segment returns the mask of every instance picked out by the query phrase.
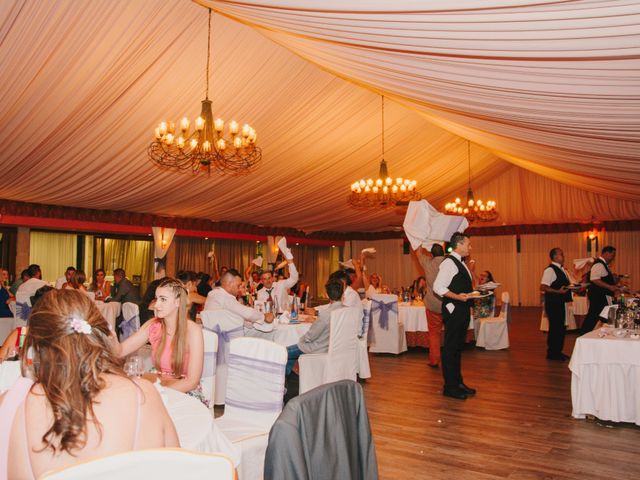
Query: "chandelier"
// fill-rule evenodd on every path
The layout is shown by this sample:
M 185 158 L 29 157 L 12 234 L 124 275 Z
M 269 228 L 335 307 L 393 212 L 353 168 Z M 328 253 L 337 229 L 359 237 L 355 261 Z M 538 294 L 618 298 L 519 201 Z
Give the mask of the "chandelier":
M 456 198 L 453 202 L 448 203 L 444 206 L 446 212 L 453 215 L 464 215 L 470 223 L 476 220 L 489 222 L 494 220 L 498 217 L 498 213 L 496 209 L 496 201 L 490 200 L 484 202 L 480 199 L 475 199 L 471 186 L 471 172 L 470 149 L 470 142 L 468 139 L 468 167 L 469 175 L 467 197 L 467 202 L 463 205 L 460 198 Z
M 389 208 L 398 205 L 406 204 L 410 201 L 416 201 L 421 199 L 421 195 L 416 190 L 417 181 L 400 178 L 393 179 L 388 174 L 387 165 L 384 159 L 385 146 L 384 145 L 384 96 L 382 96 L 382 132 L 381 136 L 382 142 L 382 158 L 380 162 L 379 175 L 377 179 L 368 178 L 367 180 L 361 179 L 351 184 L 351 193 L 348 198 L 348 202 L 351 207 L 364 209 L 375 208 Z
M 219 173 L 235 175 L 247 174 L 262 158 L 261 150 L 256 145 L 256 132 L 248 123 L 241 126 L 234 120 L 228 123 L 225 136 L 225 122 L 219 118 L 213 120 L 212 103 L 208 96 L 209 90 L 209 74 L 211 42 L 211 8 L 209 11 L 206 74 L 206 96 L 202 103 L 201 115 L 195 119 L 193 129 L 189 130 L 191 124 L 187 116 L 181 119 L 176 129 L 175 123 L 162 121 L 155 130 L 155 139 L 148 148 L 148 154 L 151 160 L 161 167 L 179 170 L 190 170 L 194 173 L 203 172 L 210 174 L 212 168 Z

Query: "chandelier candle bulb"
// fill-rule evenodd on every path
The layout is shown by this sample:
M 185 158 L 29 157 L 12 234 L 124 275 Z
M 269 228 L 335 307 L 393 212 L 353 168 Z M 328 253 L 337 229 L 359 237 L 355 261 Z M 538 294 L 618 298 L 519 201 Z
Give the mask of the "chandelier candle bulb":
M 162 138 L 162 134 L 160 133 L 160 129 L 159 127 L 155 129 L 155 138 L 159 140 Z
M 178 148 L 183 149 L 185 144 L 185 139 L 183 137 L 179 137 L 177 140 L 177 144 Z
M 234 136 L 237 135 L 239 128 L 239 123 L 234 120 L 232 120 L 229 125 L 229 133 Z
M 372 189 L 373 193 L 377 193 L 379 192 L 379 188 L 376 184 Z
M 204 125 L 205 121 L 201 116 L 198 116 L 195 120 L 195 127 L 197 131 L 201 131 L 204 129 Z
M 211 150 L 211 146 L 210 142 L 205 140 L 202 145 L 202 148 L 204 152 L 210 152 Z
M 233 143 L 235 148 L 239 149 L 240 148 L 243 146 L 242 138 L 239 136 L 235 137 L 235 138 Z
M 170 133 L 168 133 L 165 137 L 165 142 L 167 145 L 171 145 L 173 142 L 174 136 Z
M 249 137 L 249 136 L 251 132 L 251 128 L 248 124 L 244 124 L 242 128 L 242 136 L 246 138 Z
M 189 129 L 190 123 L 187 117 L 183 117 L 181 120 L 180 125 L 182 131 L 185 132 Z
M 225 140 L 221 138 L 217 140 L 216 145 L 218 149 L 218 150 L 223 151 L 226 149 L 226 144 Z
M 166 135 L 167 131 L 167 123 L 165 122 L 161 122 L 159 126 L 159 130 L 161 135 L 162 136 Z
M 196 139 L 192 139 L 190 143 L 191 150 L 192 149 L 196 149 L 198 145 L 198 141 Z
M 387 185 L 391 185 L 393 181 L 392 180 L 390 177 L 387 177 L 385 180 L 385 184 Z
M 223 131 L 224 127 L 224 122 L 221 118 L 217 118 L 214 122 L 214 127 L 215 131 L 219 133 Z

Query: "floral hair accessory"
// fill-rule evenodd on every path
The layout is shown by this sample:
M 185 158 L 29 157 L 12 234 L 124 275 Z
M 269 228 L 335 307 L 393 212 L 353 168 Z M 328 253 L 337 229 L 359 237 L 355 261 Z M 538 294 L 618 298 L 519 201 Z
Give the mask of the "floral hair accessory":
M 73 330 L 77 333 L 82 333 L 87 335 L 90 334 L 92 329 L 89 323 L 85 320 L 81 318 L 74 317 L 70 319 L 70 325 Z

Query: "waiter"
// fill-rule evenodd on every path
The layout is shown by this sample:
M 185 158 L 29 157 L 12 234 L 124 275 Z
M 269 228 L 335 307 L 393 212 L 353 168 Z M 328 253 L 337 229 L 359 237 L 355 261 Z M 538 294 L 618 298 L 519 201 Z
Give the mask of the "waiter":
M 617 280 L 609 268 L 609 265 L 615 260 L 616 250 L 613 246 L 605 246 L 601 252 L 601 256 L 595 260 L 590 269 L 589 278 L 590 284 L 588 288 L 587 295 L 589 302 L 589 309 L 581 331 L 581 335 L 592 331 L 598 321 L 600 314 L 604 307 L 609 304 L 609 297 L 615 296 Z
M 445 328 L 445 336 L 441 362 L 444 381 L 443 395 L 458 399 L 465 399 L 469 396 L 475 394 L 476 390 L 464 384 L 461 372 L 461 354 L 470 320 L 470 312 L 471 304 L 469 295 L 473 290 L 471 273 L 463 261 L 463 257 L 468 256 L 471 248 L 469 236 L 459 233 L 454 233 L 450 241 L 452 252 L 441 263 L 433 287 L 434 292 L 443 298 L 442 305 L 442 317 Z
M 568 288 L 571 282 L 567 273 L 563 266 L 564 262 L 564 254 L 562 249 L 558 248 L 552 248 L 549 254 L 552 263 L 545 269 L 542 276 L 540 289 L 544 294 L 544 304 L 545 312 L 548 318 L 549 325 L 547 341 L 547 359 L 562 361 L 567 360 L 569 357 L 562 352 L 565 337 L 566 303 L 572 302 L 571 292 Z

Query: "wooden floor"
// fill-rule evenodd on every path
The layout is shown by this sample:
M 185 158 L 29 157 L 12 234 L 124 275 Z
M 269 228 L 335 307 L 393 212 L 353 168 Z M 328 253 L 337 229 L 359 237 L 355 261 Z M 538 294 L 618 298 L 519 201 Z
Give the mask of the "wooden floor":
M 546 361 L 546 336 L 538 330 L 540 308 L 514 308 L 510 333 L 511 349 L 503 351 L 489 351 L 473 348 L 464 351 L 462 360 L 465 383 L 478 389 L 478 394 L 464 401 L 443 397 L 441 371 L 427 367 L 427 351 L 418 347 L 400 356 L 370 355 L 372 378 L 363 383 L 376 449 L 381 479 L 633 479 L 640 479 L 640 428 L 629 424 L 612 425 L 592 420 L 576 420 L 571 417 L 570 374 L 567 363 Z M 576 335 L 568 334 L 565 344 L 565 354 L 571 354 Z

